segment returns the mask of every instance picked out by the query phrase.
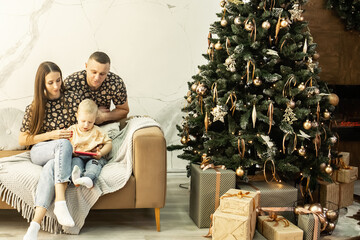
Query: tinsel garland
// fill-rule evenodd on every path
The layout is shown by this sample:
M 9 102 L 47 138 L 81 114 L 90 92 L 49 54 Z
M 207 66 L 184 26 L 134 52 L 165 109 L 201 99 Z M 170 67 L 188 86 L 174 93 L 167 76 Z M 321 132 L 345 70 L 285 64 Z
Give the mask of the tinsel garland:
M 345 21 L 347 31 L 348 30 L 355 30 L 360 31 L 360 0 L 328 0 L 327 3 L 327 8 L 335 10 L 339 16 L 339 17 Z

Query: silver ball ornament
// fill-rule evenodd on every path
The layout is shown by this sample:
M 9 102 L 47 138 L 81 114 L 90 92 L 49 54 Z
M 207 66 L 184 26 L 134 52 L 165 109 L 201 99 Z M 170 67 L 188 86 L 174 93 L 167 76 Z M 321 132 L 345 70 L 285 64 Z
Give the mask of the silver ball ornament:
M 331 139 L 330 140 L 332 144 L 335 144 L 337 141 L 337 137 L 333 136 L 329 138 Z

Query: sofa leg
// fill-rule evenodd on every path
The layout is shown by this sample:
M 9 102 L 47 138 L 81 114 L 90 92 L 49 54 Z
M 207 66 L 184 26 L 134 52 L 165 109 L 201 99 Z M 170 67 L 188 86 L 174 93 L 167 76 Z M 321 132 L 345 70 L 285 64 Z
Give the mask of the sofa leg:
M 156 227 L 158 232 L 160 232 L 160 208 L 155 208 L 155 213 Z

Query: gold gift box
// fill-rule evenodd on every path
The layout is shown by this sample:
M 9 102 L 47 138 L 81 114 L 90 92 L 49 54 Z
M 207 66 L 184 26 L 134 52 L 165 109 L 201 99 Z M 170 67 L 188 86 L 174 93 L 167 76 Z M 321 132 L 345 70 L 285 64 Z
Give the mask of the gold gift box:
M 323 208 L 324 207 L 332 210 L 336 210 L 340 208 L 349 206 L 353 204 L 354 184 L 354 182 L 348 183 L 331 183 L 324 181 L 318 180 L 319 186 L 319 201 Z
M 251 213 L 258 207 L 259 203 L 259 193 L 257 192 L 240 190 L 236 189 L 230 189 L 221 197 L 220 202 L 220 206 L 219 208 L 222 212 L 245 216 L 250 216 Z
M 250 216 L 243 216 L 232 214 L 222 212 L 218 208 L 213 215 L 213 219 L 212 238 L 214 240 L 251 240 L 254 236 L 256 224 L 256 211 L 253 211 Z
M 339 155 L 342 155 L 340 158 L 347 167 L 350 163 L 350 153 L 348 152 L 339 152 Z
M 351 166 L 350 165 L 348 169 L 343 169 L 335 170 L 332 176 L 332 179 L 337 182 L 345 183 L 349 183 L 354 181 L 357 180 L 358 176 L 358 167 Z
M 300 228 L 288 221 L 289 224 L 286 228 L 283 221 L 277 221 L 279 222 L 271 221 L 267 221 L 269 218 L 269 216 L 258 216 L 257 226 L 257 230 L 265 237 L 269 240 L 303 240 L 303 232 Z M 278 215 L 278 218 L 283 218 L 282 216 Z

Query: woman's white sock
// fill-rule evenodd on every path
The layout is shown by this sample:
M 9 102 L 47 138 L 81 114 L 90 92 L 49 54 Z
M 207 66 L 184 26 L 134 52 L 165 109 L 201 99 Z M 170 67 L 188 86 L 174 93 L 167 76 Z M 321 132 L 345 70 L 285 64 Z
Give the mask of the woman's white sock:
M 82 185 L 88 188 L 92 188 L 93 186 L 93 181 L 88 177 L 83 177 L 76 179 L 74 182 L 75 185 Z
M 23 240 L 37 240 L 38 233 L 40 229 L 40 225 L 36 222 L 31 221 L 30 225 L 26 233 L 23 238 Z
M 56 216 L 58 221 L 61 225 L 69 227 L 73 227 L 75 224 L 68 210 L 66 203 L 66 201 L 55 201 L 54 213 Z

